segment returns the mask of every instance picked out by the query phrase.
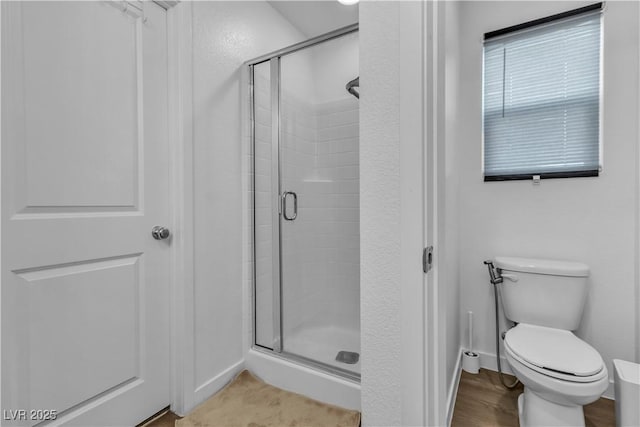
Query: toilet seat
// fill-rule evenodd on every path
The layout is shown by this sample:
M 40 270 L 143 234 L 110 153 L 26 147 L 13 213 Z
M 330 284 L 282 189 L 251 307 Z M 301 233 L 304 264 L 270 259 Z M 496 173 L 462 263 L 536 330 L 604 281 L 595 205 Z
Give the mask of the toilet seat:
M 505 346 L 514 358 L 527 367 L 542 374 L 565 381 L 584 383 L 597 381 L 607 374 L 602 358 L 596 350 L 588 344 L 577 337 L 570 331 L 521 323 L 507 332 L 504 341 Z

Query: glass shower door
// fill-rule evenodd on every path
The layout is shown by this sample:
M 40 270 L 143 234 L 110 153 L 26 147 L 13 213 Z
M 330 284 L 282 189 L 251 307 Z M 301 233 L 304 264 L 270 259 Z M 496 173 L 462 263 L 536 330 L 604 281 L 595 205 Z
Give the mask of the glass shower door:
M 360 335 L 359 314 L 359 144 L 358 99 L 346 91 L 345 85 L 358 76 L 358 34 L 353 33 L 280 57 L 279 109 L 280 115 L 279 153 L 280 197 L 281 208 L 280 223 L 281 324 L 283 352 L 329 366 L 333 369 L 357 376 L 359 372 Z

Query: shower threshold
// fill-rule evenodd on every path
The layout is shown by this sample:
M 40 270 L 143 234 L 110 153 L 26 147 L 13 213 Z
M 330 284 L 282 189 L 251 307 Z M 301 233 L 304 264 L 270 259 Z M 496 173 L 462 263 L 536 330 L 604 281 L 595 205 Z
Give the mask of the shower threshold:
M 303 356 L 285 351 L 281 352 L 276 352 L 269 348 L 254 344 L 252 347 L 253 349 L 277 358 L 281 359 L 324 372 L 341 378 L 360 383 L 360 372 L 355 372 L 350 369 L 340 367 L 335 364 L 328 364 Z

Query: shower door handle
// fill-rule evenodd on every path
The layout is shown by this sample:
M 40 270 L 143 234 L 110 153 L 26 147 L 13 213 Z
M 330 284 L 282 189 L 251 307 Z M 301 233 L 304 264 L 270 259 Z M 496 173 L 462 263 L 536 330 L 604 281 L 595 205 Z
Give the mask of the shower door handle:
M 290 221 L 294 221 L 297 217 L 297 194 L 291 191 L 287 191 L 283 193 L 282 198 L 282 214 L 284 219 Z M 293 203 L 294 201 L 293 210 L 293 214 L 292 216 L 288 216 L 287 211 L 287 196 L 289 195 L 293 196 Z

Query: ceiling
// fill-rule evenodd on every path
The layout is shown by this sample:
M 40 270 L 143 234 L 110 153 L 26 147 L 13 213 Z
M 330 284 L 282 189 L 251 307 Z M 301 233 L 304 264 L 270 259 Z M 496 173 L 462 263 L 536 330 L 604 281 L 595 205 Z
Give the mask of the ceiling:
M 270 0 L 267 2 L 279 12 L 306 36 L 311 38 L 333 30 L 339 28 L 358 22 L 358 4 L 347 6 L 342 4 L 335 0 L 326 0 L 322 1 L 312 0 L 299 0 L 295 1 L 287 0 Z

